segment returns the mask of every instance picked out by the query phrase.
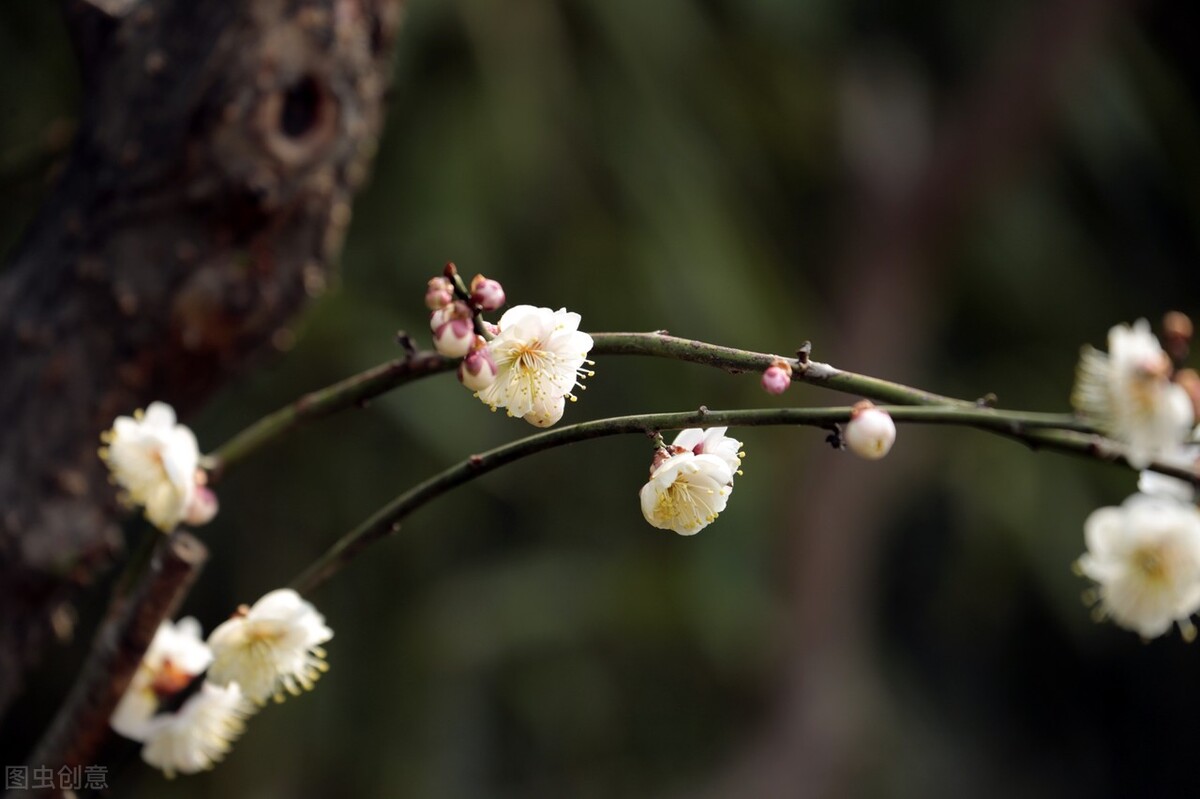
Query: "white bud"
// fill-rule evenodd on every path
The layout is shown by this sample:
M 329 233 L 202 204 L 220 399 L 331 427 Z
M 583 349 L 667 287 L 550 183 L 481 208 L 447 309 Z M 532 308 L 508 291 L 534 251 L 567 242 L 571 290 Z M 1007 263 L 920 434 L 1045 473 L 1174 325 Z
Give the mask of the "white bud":
M 467 355 L 475 338 L 472 321 L 464 319 L 452 319 L 439 327 L 434 336 L 434 346 L 438 353 L 444 356 L 452 358 L 459 358 Z
M 430 330 L 436 332 L 445 324 L 456 319 L 463 319 L 470 320 L 473 316 L 472 309 L 461 301 L 455 301 L 433 311 L 430 318 Z
M 866 459 L 877 460 L 888 454 L 895 440 L 896 430 L 894 422 L 888 413 L 876 407 L 868 401 L 862 401 L 854 406 L 850 419 L 843 431 L 843 439 L 847 447 L 856 454 Z
M 458 372 L 458 378 L 465 387 L 472 391 L 481 391 L 492 385 L 495 381 L 497 373 L 497 368 L 490 352 L 481 337 L 477 337 L 475 345 L 461 363 Z

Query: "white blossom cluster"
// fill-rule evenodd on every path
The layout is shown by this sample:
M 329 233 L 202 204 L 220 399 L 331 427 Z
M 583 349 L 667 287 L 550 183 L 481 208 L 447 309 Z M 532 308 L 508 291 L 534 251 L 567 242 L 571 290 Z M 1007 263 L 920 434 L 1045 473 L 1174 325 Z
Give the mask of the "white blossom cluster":
M 278 701 L 311 687 L 327 667 L 321 645 L 332 637 L 332 632 L 316 609 L 289 588 L 270 592 L 250 607 L 243 607 L 202 641 L 200 624 L 191 617 L 162 623 L 109 722 L 120 735 L 142 743 L 142 759 L 169 777 L 207 770 L 220 761 L 243 731 L 247 719 L 271 697 Z
M 537 427 L 550 427 L 562 418 L 567 400 L 575 401 L 574 389 L 583 387 L 581 380 L 594 374 L 585 367 L 594 340 L 579 329 L 580 314 L 523 304 L 510 308 L 494 326 L 482 318 L 484 312 L 498 310 L 507 300 L 499 282 L 477 274 L 467 287 L 460 280 L 452 263 L 447 266 L 445 276 L 429 280 L 426 298 L 435 349 L 443 356 L 463 359 L 458 370 L 459 381 L 494 411 L 503 406 L 510 417 L 518 417 Z
M 1149 639 L 1164 634 L 1177 625 L 1189 641 L 1197 634 L 1190 617 L 1200 610 L 1200 517 L 1193 483 L 1144 470 L 1135 493 L 1119 506 L 1100 508 L 1091 514 L 1084 527 L 1087 551 L 1077 562 L 1077 570 L 1097 584 L 1090 594 L 1099 615 Z M 1173 361 L 1143 319 L 1131 326 L 1117 325 L 1109 331 L 1107 353 L 1084 347 L 1071 400 L 1075 409 L 1120 446 L 1120 454 L 1135 468 L 1144 468 L 1154 463 L 1194 472 L 1200 451 L 1195 441 L 1193 398 L 1175 379 Z

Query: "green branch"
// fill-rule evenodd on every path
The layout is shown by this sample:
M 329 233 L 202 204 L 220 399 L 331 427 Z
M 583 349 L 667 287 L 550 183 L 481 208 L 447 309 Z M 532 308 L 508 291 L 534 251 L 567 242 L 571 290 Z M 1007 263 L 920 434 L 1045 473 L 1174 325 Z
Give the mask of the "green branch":
M 294 580 L 290 585 L 302 593 L 312 592 L 367 547 L 399 530 L 401 522 L 411 513 L 453 489 L 502 466 L 543 451 L 581 441 L 608 436 L 637 433 L 650 436 L 662 430 L 718 426 L 773 426 L 785 425 L 827 427 L 848 421 L 852 409 L 846 408 L 796 408 L 711 411 L 704 408 L 689 412 L 637 415 L 597 420 L 561 427 L 536 434 L 472 456 L 406 491 L 344 536 Z M 1088 428 L 1072 415 L 1000 411 L 982 407 L 886 407 L 897 422 L 966 426 L 1020 439 L 1035 446 L 1092 458 L 1120 460 L 1115 454 L 1105 451 L 1096 436 L 1084 433 Z M 1163 466 L 1160 471 L 1189 480 L 1188 472 Z
M 259 450 L 283 437 L 304 422 L 324 417 L 341 410 L 362 405 L 371 399 L 398 387 L 427 376 L 452 370 L 457 367 L 457 361 L 445 358 L 435 352 L 420 351 L 372 368 L 329 386 L 304 395 L 290 404 L 260 419 L 235 435 L 219 448 L 204 458 L 203 466 L 210 471 L 214 480 L 218 479 L 230 468 Z
M 442 357 L 434 351 L 410 351 L 405 357 L 386 363 L 309 394 L 254 423 L 205 458 L 205 466 L 217 477 L 258 450 L 278 440 L 303 423 L 355 406 L 415 380 L 455 369 L 459 361 Z M 720 346 L 672 336 L 659 332 L 643 333 L 593 333 L 594 345 L 591 355 L 636 355 L 658 357 L 712 366 L 732 373 L 761 372 L 777 360 L 779 356 Z M 887 404 L 974 407 L 976 403 L 940 395 L 892 382 L 837 369 L 829 365 L 809 360 L 805 354 L 800 358 L 787 358 L 793 369 L 793 380 L 820 386 Z

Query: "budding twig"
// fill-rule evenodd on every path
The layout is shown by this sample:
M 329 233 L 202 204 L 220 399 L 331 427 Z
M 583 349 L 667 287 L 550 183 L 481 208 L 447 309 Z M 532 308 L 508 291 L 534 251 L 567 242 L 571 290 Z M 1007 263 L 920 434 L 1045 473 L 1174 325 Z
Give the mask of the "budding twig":
M 781 359 L 776 355 L 732 348 L 668 335 L 663 332 L 593 334 L 593 355 L 636 355 L 666 358 L 710 366 L 733 372 L 759 373 L 779 360 L 787 360 L 793 371 L 793 380 L 817 385 L 888 404 L 970 406 L 974 403 L 851 372 L 846 372 L 808 358 L 806 349 L 802 348 L 803 358 Z M 406 357 L 383 364 L 306 395 L 295 402 L 264 417 L 236 435 L 207 457 L 204 465 L 218 476 L 258 450 L 280 439 L 305 421 L 333 414 L 426 376 L 455 370 L 459 362 L 430 351 L 418 351 Z
M 370 545 L 398 531 L 401 522 L 413 512 L 451 490 L 500 467 L 542 451 L 590 439 L 625 434 L 654 435 L 657 431 L 705 426 L 813 426 L 822 428 L 849 421 L 854 410 L 848 407 L 732 410 L 725 411 L 705 409 L 678 413 L 645 414 L 603 419 L 564 426 L 518 440 L 467 458 L 400 495 L 340 539 L 290 583 L 300 593 L 310 592 L 328 580 Z M 1096 451 L 1097 436 L 1085 432 L 1090 429 L 1073 415 L 1000 411 L 965 403 L 949 407 L 885 407 L 896 422 L 965 426 L 1024 439 L 1042 436 L 1037 443 L 1045 448 L 1086 457 L 1104 457 Z M 1194 479 L 1188 471 L 1165 466 L 1154 468 L 1182 479 Z M 1025 432 L 1013 434 L 1014 424 Z

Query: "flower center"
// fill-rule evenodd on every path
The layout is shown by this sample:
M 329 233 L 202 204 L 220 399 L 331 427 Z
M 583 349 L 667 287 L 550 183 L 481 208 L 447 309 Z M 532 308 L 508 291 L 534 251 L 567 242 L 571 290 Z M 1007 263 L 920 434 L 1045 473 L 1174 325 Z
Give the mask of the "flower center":
M 684 480 L 677 479 L 673 484 L 659 495 L 656 502 L 655 513 L 658 518 L 665 521 L 675 519 L 682 521 L 688 530 L 697 526 L 703 521 L 712 521 L 717 515 L 707 497 L 715 493 L 712 489 L 700 488 Z
M 1136 551 L 1133 555 L 1133 562 L 1139 574 L 1148 582 L 1159 583 L 1165 582 L 1168 576 L 1168 567 L 1167 560 L 1161 546 L 1147 546 Z
M 541 341 L 535 340 L 520 346 L 514 352 L 514 364 L 518 370 L 528 373 L 532 372 L 536 373 L 543 369 L 547 353 L 541 349 Z
M 151 688 L 160 701 L 174 695 L 191 683 L 193 676 L 177 666 L 169 659 L 164 659 L 160 669 L 155 673 Z

